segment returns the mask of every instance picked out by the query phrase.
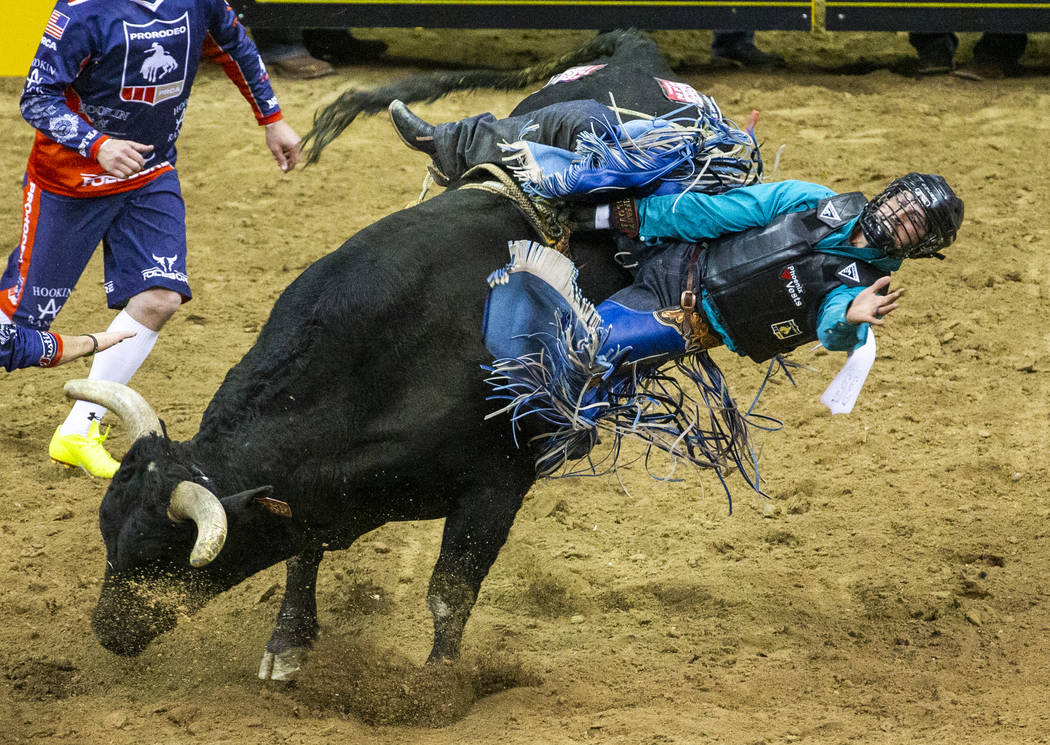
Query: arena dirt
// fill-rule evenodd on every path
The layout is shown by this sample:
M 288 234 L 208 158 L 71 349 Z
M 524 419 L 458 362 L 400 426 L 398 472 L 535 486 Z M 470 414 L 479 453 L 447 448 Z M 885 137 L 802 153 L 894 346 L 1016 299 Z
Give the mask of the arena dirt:
M 759 135 L 772 178 L 801 178 L 873 194 L 891 177 L 910 170 L 942 172 L 966 201 L 967 224 L 947 260 L 909 264 L 895 280 L 907 289 L 902 308 L 878 335 L 880 355 L 854 413 L 832 418 L 817 400 L 842 357 L 801 350 L 797 384 L 768 387 L 760 409 L 783 420 L 784 431 L 761 435 L 763 475 L 772 500 L 763 505 L 735 477 L 733 514 L 713 474 L 679 469 L 680 481 L 657 482 L 635 468 L 616 477 L 539 482 L 529 495 L 467 627 L 463 662 L 434 670 L 423 668 L 432 634 L 423 594 L 442 528 L 439 522 L 389 525 L 324 562 L 318 590 L 323 635 L 310 672 L 297 687 L 263 684 L 254 677 L 285 581 L 280 566 L 261 573 L 219 598 L 133 659 L 116 658 L 96 644 L 88 624 L 105 562 L 95 514 L 106 484 L 48 462 L 47 439 L 66 412 L 61 381 L 87 372 L 79 361 L 58 371 L 28 370 L 1 378 L 3 478 L 0 488 L 0 742 L 5 743 L 540 743 L 1030 743 L 1050 740 L 1048 424 L 1050 237 L 1047 226 L 1050 150 L 1050 43 L 1036 35 L 1027 59 L 1037 74 L 999 82 L 911 78 L 915 63 L 903 35 L 760 33 L 760 43 L 789 57 L 788 71 L 753 73 L 709 64 L 710 32 L 657 34 L 671 62 L 738 121 L 757 108 Z M 180 144 L 180 170 L 189 213 L 190 273 L 196 297 L 171 322 L 135 385 L 158 410 L 175 438 L 188 438 L 225 372 L 251 345 L 276 296 L 302 269 L 365 225 L 415 199 L 425 159 L 401 146 L 383 117 L 357 122 L 312 168 L 281 177 L 237 92 L 216 70 L 207 70 L 196 87 Z M 337 76 L 310 82 L 275 81 L 293 126 L 305 133 L 313 110 L 348 86 L 369 87 L 435 64 L 522 65 L 573 46 L 585 33 L 372 31 L 392 44 L 387 64 L 340 67 Z M 19 232 L 20 180 L 32 133 L 17 114 L 18 79 L 0 79 L 0 232 L 12 246 Z M 55 329 L 101 330 L 112 314 L 103 307 L 101 261 L 95 257 Z M 511 108 L 526 92 L 457 94 L 417 110 L 432 121 Z M 742 401 L 759 386 L 761 370 L 717 353 Z M 119 423 L 108 442 L 119 455 L 128 445 Z

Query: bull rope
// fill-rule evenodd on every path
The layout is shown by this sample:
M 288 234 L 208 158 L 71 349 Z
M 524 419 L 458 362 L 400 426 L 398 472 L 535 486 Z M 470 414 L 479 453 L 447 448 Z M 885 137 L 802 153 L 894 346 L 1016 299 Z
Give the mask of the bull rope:
M 507 198 L 522 214 L 534 229 L 544 245 L 553 247 L 561 254 L 568 255 L 568 240 L 569 234 L 559 216 L 557 209 L 547 201 L 530 197 L 513 177 L 496 164 L 484 163 L 473 167 L 464 174 L 463 179 L 473 176 L 486 175 L 490 180 L 467 183 L 458 188 L 480 190 Z

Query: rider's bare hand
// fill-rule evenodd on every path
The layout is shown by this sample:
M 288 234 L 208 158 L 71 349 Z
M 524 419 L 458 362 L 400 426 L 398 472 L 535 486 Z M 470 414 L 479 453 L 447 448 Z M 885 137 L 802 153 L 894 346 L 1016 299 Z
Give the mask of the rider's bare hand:
M 883 318 L 898 307 L 897 301 L 903 292 L 903 287 L 889 293 L 881 294 L 890 286 L 890 277 L 886 276 L 880 278 L 854 298 L 849 307 L 846 314 L 846 320 L 851 323 L 868 323 L 879 326 L 884 324 Z

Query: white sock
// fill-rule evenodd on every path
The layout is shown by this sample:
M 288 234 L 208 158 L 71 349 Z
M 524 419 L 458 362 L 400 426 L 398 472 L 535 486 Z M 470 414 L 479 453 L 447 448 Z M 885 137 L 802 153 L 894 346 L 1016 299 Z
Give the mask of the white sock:
M 136 321 L 125 311 L 121 311 L 109 326 L 108 331 L 134 330 L 137 335 L 95 355 L 89 375 L 89 380 L 108 380 L 120 383 L 127 383 L 149 355 L 157 340 L 158 333 Z M 86 435 L 89 431 L 92 420 L 102 418 L 107 410 L 99 404 L 85 401 L 77 401 L 61 427 L 61 435 L 75 434 Z

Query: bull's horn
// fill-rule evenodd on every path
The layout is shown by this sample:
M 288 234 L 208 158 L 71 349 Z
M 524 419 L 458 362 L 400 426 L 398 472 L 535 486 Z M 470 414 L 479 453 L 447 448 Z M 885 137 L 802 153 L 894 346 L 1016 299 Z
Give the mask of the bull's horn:
M 129 436 L 132 442 L 146 435 L 162 433 L 160 420 L 142 396 L 129 387 L 112 381 L 100 380 L 74 379 L 66 382 L 64 390 L 67 397 L 96 403 L 113 411 L 123 422 L 129 431 Z
M 225 512 L 219 500 L 206 488 L 193 482 L 182 481 L 173 490 L 168 509 L 168 517 L 176 522 L 186 519 L 192 520 L 197 526 L 197 538 L 190 556 L 190 564 L 195 567 L 201 567 L 215 559 L 223 547 L 227 531 L 227 521 Z

